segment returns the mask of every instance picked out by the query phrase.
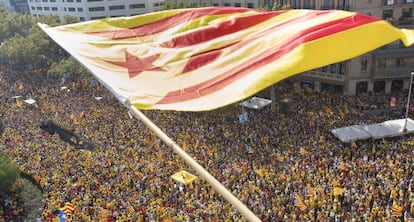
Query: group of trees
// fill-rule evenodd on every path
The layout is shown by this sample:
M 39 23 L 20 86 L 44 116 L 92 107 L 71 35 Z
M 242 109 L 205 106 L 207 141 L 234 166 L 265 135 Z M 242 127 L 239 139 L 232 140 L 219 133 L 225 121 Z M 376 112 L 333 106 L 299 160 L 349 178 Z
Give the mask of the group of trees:
M 0 153 L 0 192 L 3 191 L 8 191 L 19 177 L 20 174 L 18 169 L 17 169 L 16 165 L 6 154 L 2 153 Z
M 49 74 L 60 75 L 66 72 L 74 72 L 74 74 L 83 74 L 88 72 L 67 54 L 37 26 L 37 23 L 44 23 L 53 26 L 77 22 L 77 18 L 68 16 L 61 22 L 58 16 L 52 15 L 37 17 L 33 17 L 29 15 L 8 12 L 4 10 L 0 10 L 0 41 L 0 62 L 11 66 L 16 69 L 20 70 L 47 71 Z

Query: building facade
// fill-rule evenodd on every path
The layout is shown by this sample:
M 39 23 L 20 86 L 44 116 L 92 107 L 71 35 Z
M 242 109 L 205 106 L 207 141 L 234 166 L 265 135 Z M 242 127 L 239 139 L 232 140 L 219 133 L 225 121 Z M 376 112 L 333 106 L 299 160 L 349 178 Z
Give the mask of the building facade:
M 163 4 L 164 0 L 28 0 L 31 15 L 35 16 L 50 15 L 50 14 L 59 16 L 62 21 L 65 16 L 71 16 L 79 18 L 80 21 L 90 20 L 108 17 L 130 16 L 134 15 L 147 13 L 155 11 L 160 6 Z
M 80 21 L 90 20 L 108 17 L 128 16 L 147 13 L 155 11 L 161 6 L 163 5 L 166 0 L 28 0 L 29 4 L 30 14 L 34 16 L 38 16 L 54 14 L 59 16 L 61 20 L 67 15 L 79 18 Z M 260 0 L 189 0 L 187 1 L 193 3 L 194 7 L 205 6 L 224 6 L 241 7 L 256 8 L 260 7 Z
M 331 90 L 340 91 L 347 95 L 355 95 L 368 92 L 389 93 L 402 89 L 408 89 L 410 82 L 410 74 L 414 69 L 414 47 L 405 47 L 399 40 L 383 47 L 358 57 L 342 62 L 333 64 L 303 73 L 294 77 L 317 90 Z M 207 5 L 212 6 L 225 6 L 255 8 L 267 6 L 271 8 L 274 4 L 287 5 L 295 9 L 314 9 L 327 10 L 334 9 L 354 11 L 364 14 L 385 19 L 394 25 L 401 28 L 414 28 L 414 18 L 413 14 L 414 0 L 189 0 L 195 7 Z M 82 21 L 108 17 L 128 16 L 156 11 L 159 7 L 163 5 L 165 0 L 28 0 L 30 13 L 35 16 L 50 14 L 57 14 L 62 20 L 65 15 L 77 17 Z
M 383 93 L 388 94 L 403 89 L 408 89 L 411 80 L 409 75 L 414 69 L 414 47 L 405 47 L 400 40 L 392 43 L 373 51 L 350 60 L 330 65 L 306 72 L 296 77 L 300 80 L 302 84 L 306 84 L 317 90 L 332 90 L 341 91 L 346 95 L 355 95 L 368 92 Z M 275 0 L 275 3 L 282 5 L 289 4 L 292 8 L 319 9 L 326 10 L 335 9 L 355 11 L 360 13 L 385 19 L 397 27 L 414 29 L 414 17 L 413 12 L 414 4 L 414 0 Z
M 28 14 L 30 13 L 27 0 L 0 0 L 0 8 L 3 7 L 7 9 L 8 11 L 20 13 L 24 14 Z

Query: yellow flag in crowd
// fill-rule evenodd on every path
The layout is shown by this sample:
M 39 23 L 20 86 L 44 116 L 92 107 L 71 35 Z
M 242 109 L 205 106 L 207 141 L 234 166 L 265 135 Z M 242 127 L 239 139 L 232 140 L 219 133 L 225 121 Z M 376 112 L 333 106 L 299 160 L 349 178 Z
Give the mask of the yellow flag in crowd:
M 133 207 L 132 206 L 129 201 L 127 202 L 128 206 L 128 211 L 129 215 L 132 215 L 135 211 Z
M 334 187 L 333 192 L 334 192 L 334 196 L 336 196 L 344 194 L 346 190 L 342 188 L 338 187 Z
M 264 172 L 262 168 L 258 169 L 255 170 L 256 174 L 257 174 L 262 177 L 264 176 Z
M 295 197 L 295 206 L 300 207 L 298 208 L 302 211 L 304 211 L 308 208 L 307 207 L 304 203 L 301 197 L 299 196 L 301 195 L 296 194 Z
M 186 185 L 191 183 L 198 178 L 197 176 L 193 175 L 188 172 L 184 170 L 182 170 L 172 175 L 171 178 L 175 181 L 182 184 Z
M 392 213 L 391 215 L 395 217 L 400 217 L 402 216 L 402 212 L 403 208 L 402 206 L 399 206 L 395 204 L 391 207 Z
M 284 157 L 283 156 L 279 156 L 276 158 L 279 162 L 283 163 L 284 161 Z
M 331 183 L 332 186 L 335 187 L 339 186 L 339 184 L 337 180 L 333 179 Z
M 307 188 L 308 194 L 306 195 L 310 196 L 314 196 L 315 192 L 313 188 L 312 188 L 310 184 L 307 184 Z
M 305 148 L 301 148 L 300 150 L 300 154 L 303 156 L 307 154 L 308 152 Z
M 182 145 L 182 149 L 187 152 L 188 148 L 187 143 L 184 141 Z
M 21 100 L 17 99 L 16 99 L 16 105 L 20 108 L 22 108 L 23 104 L 23 102 Z
M 342 163 L 341 162 L 338 166 L 337 165 L 338 169 L 342 170 L 342 171 L 346 169 L 346 166 Z

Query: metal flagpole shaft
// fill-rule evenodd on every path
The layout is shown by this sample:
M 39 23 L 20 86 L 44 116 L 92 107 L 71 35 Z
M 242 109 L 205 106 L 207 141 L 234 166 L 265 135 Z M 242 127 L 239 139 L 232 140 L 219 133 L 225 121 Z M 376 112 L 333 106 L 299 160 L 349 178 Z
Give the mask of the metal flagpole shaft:
M 407 102 L 406 107 L 405 120 L 403 129 L 403 133 L 407 132 L 406 131 L 407 121 L 409 109 L 411 93 L 412 89 L 412 83 L 414 72 L 411 72 L 410 77 L 409 89 Z
M 148 127 L 164 142 L 169 146 L 182 158 L 202 177 L 220 194 L 238 210 L 248 221 L 255 222 L 260 222 L 260 219 L 252 212 L 238 199 L 229 191 L 216 179 L 207 171 L 199 164 L 192 158 L 179 146 L 170 138 L 157 126 L 149 119 L 145 116 L 142 112 L 132 105 L 129 105 L 129 109 L 135 117 L 139 119 Z

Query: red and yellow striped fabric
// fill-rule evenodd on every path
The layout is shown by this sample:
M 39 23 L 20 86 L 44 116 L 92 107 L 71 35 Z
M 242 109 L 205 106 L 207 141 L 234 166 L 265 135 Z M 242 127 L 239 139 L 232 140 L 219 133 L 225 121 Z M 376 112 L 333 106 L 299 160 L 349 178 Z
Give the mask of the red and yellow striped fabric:
M 304 211 L 308 208 L 307 207 L 304 203 L 300 195 L 296 194 L 295 195 L 295 206 L 300 207 L 298 208 L 302 211 Z
M 190 111 L 210 110 L 236 102 L 252 95 L 279 81 L 302 72 L 355 57 L 397 40 L 402 40 L 407 47 L 414 42 L 414 30 L 396 29 L 384 20 L 352 12 L 332 10 L 287 10 L 267 12 L 244 8 L 218 7 L 168 10 L 130 17 L 109 18 L 55 27 L 39 24 L 42 29 L 53 39 L 86 67 L 121 101 L 133 104 L 140 109 L 160 109 Z

